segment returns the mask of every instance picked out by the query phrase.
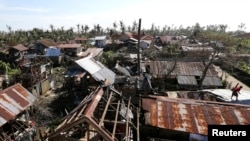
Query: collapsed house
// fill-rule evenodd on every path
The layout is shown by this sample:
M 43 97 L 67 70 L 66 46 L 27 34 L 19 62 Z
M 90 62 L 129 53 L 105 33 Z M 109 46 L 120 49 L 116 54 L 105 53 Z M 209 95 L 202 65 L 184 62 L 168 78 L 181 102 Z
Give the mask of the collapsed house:
M 1 91 L 0 92 L 0 140 L 3 141 L 21 140 L 32 141 L 32 138 L 35 136 L 36 132 L 35 122 L 30 119 L 28 110 L 33 104 L 36 100 L 36 97 L 21 85 L 22 84 L 17 83 L 17 84 L 11 86 Z
M 100 86 L 93 92 L 84 98 L 80 104 L 65 117 L 62 121 L 57 127 L 54 132 L 51 132 L 48 137 L 49 140 L 57 141 L 66 140 L 72 141 L 76 139 L 81 140 L 105 140 L 110 141 L 125 140 L 131 140 L 134 138 L 138 138 L 139 134 L 137 116 L 138 112 L 137 108 L 131 104 L 130 99 L 125 99 L 120 92 L 119 92 L 111 86 L 105 87 L 107 86 L 102 87 Z M 132 114 L 136 112 L 137 114 Z
M 136 107 L 131 103 L 131 97 L 129 98 L 124 97 L 120 92 L 113 87 L 115 79 L 115 73 L 96 60 L 90 56 L 74 61 L 77 64 L 87 72 L 82 76 L 89 76 L 96 81 L 99 82 L 97 88 L 89 94 L 80 102 L 78 106 L 69 113 L 61 122 L 54 131 L 49 134 L 48 139 L 53 141 L 66 140 L 72 140 L 76 139 L 81 140 L 107 140 L 111 141 L 120 140 L 130 140 L 139 136 L 137 128 L 137 115 L 138 111 Z M 82 80 L 86 82 L 86 78 Z
M 42 95 L 46 93 L 50 88 L 54 87 L 54 82 L 52 78 L 52 70 L 53 64 L 51 60 L 46 56 L 34 55 L 25 55 L 23 59 L 19 62 L 18 66 L 20 69 L 22 74 L 21 77 L 22 85 L 26 88 L 28 88 L 32 90 L 32 92 L 37 94 L 38 95 Z

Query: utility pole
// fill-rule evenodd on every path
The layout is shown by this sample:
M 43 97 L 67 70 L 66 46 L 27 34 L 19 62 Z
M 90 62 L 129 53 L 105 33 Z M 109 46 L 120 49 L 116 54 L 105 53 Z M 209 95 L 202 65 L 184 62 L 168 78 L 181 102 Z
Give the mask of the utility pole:
M 141 23 L 141 19 L 139 19 L 139 23 L 138 32 L 138 44 L 137 42 L 138 48 L 137 54 L 138 64 L 138 75 L 140 78 L 141 73 L 140 75 L 141 71 L 140 64 L 140 37 Z
M 141 63 L 140 58 L 140 37 L 141 23 L 141 19 L 139 19 L 138 35 L 138 45 L 137 43 L 138 47 L 137 46 L 138 50 L 137 52 L 138 66 L 138 74 L 137 83 L 136 90 L 137 88 L 137 93 L 139 96 L 138 101 L 139 99 L 138 104 L 139 102 L 139 108 L 137 108 L 137 141 L 140 141 L 140 134 L 139 130 L 140 122 L 139 123 L 140 116 L 141 100 L 141 96 L 139 95 L 141 95 L 139 91 L 138 92 L 138 88 L 141 89 L 138 87 L 140 82 L 139 83 L 140 74 L 141 76 L 141 72 L 140 61 Z

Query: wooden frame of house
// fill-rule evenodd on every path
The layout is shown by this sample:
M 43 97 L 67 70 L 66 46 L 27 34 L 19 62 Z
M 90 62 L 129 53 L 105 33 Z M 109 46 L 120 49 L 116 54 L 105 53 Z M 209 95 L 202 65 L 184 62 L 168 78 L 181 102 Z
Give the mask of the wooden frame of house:
M 126 99 L 122 98 L 122 94 L 120 93 L 112 87 L 102 87 L 100 86 L 93 92 L 84 98 L 81 103 L 66 116 L 56 128 L 55 130 L 49 134 L 48 138 L 54 141 L 65 140 L 73 140 L 78 139 L 91 141 L 89 140 L 97 139 L 110 141 L 114 141 L 123 140 L 124 138 L 128 138 L 126 140 L 134 138 L 132 129 L 137 132 L 135 133 L 139 136 L 138 124 L 134 124 L 134 120 L 138 123 L 138 119 L 135 118 L 133 113 L 137 111 L 136 118 L 139 110 L 134 109 L 135 107 L 131 104 L 130 99 Z
M 25 55 L 24 58 L 18 65 L 22 72 L 21 80 L 22 80 L 21 84 L 27 88 L 31 88 L 33 92 L 37 94 L 38 95 L 44 94 L 51 88 L 53 83 L 52 74 L 52 70 L 53 64 L 51 60 L 46 56 L 32 55 Z

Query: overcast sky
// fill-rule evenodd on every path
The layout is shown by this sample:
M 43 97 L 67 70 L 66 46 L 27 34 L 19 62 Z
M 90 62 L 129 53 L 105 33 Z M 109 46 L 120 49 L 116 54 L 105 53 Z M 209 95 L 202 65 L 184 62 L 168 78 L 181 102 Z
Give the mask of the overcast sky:
M 77 24 L 88 25 L 91 29 L 95 25 L 99 24 L 102 28 L 113 27 L 113 23 L 116 22 L 119 26 L 119 21 L 123 21 L 125 25 L 132 25 L 134 21 L 138 22 L 141 17 L 142 28 L 149 29 L 152 24 L 162 27 L 166 25 L 179 27 L 181 24 L 183 27 L 192 26 L 196 23 L 198 23 L 202 26 L 217 24 L 225 24 L 229 26 L 228 30 L 237 30 L 239 24 L 244 23 L 246 28 L 245 31 L 250 31 L 249 6 L 249 0 L 0 0 L 0 31 L 7 31 L 6 25 L 11 26 L 13 30 L 19 29 L 26 30 L 35 28 L 48 29 L 51 24 L 58 28 L 64 27 L 65 30 L 71 27 L 75 29 Z

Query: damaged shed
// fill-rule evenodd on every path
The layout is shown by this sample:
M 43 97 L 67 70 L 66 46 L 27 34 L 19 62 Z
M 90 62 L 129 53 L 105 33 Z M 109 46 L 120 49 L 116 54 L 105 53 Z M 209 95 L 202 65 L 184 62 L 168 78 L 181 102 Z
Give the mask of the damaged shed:
M 4 141 L 8 141 L 16 138 L 20 135 L 18 134 L 25 132 L 25 128 L 28 128 L 27 123 L 28 125 L 28 117 L 25 112 L 31 106 L 32 106 L 36 99 L 36 97 L 22 86 L 22 85 L 18 83 L 5 89 L 1 91 L 0 92 L 0 140 Z

